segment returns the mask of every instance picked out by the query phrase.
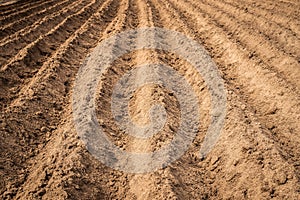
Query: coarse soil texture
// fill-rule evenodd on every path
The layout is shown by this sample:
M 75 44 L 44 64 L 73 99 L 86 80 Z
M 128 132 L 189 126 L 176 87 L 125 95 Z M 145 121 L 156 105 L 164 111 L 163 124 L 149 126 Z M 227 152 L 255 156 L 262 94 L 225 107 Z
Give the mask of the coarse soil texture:
M 300 1 L 296 0 L 198 0 L 47 0 L 27 0 L 13 1 L 5 0 L 0 3 L 0 199 L 9 199 L 187 199 L 277 199 L 300 200 Z M 149 123 L 149 111 L 154 104 L 158 103 L 164 107 L 168 117 L 162 130 L 149 139 L 138 139 L 123 133 L 113 119 L 111 111 L 111 97 L 116 83 L 129 71 L 146 63 L 158 63 L 170 66 L 190 84 L 199 102 L 200 123 L 198 133 L 183 156 L 165 168 L 143 174 L 127 173 L 110 168 L 91 155 L 78 135 L 74 124 L 72 106 L 76 76 L 90 53 L 103 41 L 118 33 L 144 27 L 157 27 L 180 32 L 202 45 L 215 63 L 225 85 L 227 100 L 225 122 L 217 143 L 204 160 L 198 154 L 211 121 L 211 95 L 205 81 L 187 60 L 171 52 L 153 49 L 136 50 L 121 56 L 106 69 L 97 86 L 95 98 L 97 121 L 114 144 L 125 151 L 140 152 L 154 151 L 171 142 L 179 127 L 181 118 L 178 101 L 171 91 L 155 84 L 145 86 L 135 91 L 127 106 L 133 122 L 142 125 Z M 136 82 L 146 76 L 154 76 L 155 70 L 144 71 L 140 68 Z

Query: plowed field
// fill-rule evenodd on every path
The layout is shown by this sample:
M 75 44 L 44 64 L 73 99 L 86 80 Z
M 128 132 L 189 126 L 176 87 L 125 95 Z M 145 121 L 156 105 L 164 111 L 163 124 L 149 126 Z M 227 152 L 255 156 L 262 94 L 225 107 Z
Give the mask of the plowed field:
M 300 200 L 300 2 L 296 0 L 242 0 L 238 1 L 228 0 L 78 0 L 31 0 L 9 1 L 0 1 L 0 173 L 0 199 L 273 199 Z M 137 90 L 131 98 L 128 107 L 133 122 L 143 125 L 149 123 L 148 113 L 154 103 L 159 103 L 165 108 L 168 118 L 162 130 L 149 139 L 138 139 L 123 133 L 112 118 L 111 101 L 114 85 L 125 74 L 136 66 L 146 63 L 158 63 L 170 66 L 186 79 L 199 101 L 200 125 L 196 136 L 183 156 L 163 168 L 147 173 L 130 173 L 110 168 L 94 157 L 88 150 L 76 131 L 73 116 L 73 102 L 75 81 L 80 68 L 93 50 L 106 39 L 124 31 L 146 27 L 157 27 L 182 33 L 204 47 L 214 62 L 226 88 L 226 116 L 219 139 L 211 151 L 203 159 L 198 155 L 211 121 L 211 95 L 205 80 L 185 59 L 171 52 L 154 49 L 140 49 L 123 55 L 113 62 L 103 73 L 98 84 L 95 96 L 97 118 L 100 125 L 114 144 L 124 151 L 141 152 L 154 151 L 169 143 L 180 126 L 180 107 L 176 98 L 171 91 L 157 85 L 147 85 Z M 138 70 L 135 83 L 159 73 L 151 70 L 147 71 Z

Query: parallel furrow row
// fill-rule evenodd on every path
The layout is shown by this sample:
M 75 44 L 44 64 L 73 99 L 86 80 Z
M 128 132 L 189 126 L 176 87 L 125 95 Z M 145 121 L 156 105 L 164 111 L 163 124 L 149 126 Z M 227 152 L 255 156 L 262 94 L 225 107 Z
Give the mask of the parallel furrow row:
M 191 148 L 191 152 L 186 152 L 185 155 L 170 167 L 170 178 L 173 183 L 173 189 L 179 198 L 180 199 L 189 199 L 191 198 L 204 199 L 208 196 L 214 196 L 209 180 L 211 181 L 211 179 L 207 180 L 209 175 L 204 168 L 201 167 L 201 165 L 194 165 L 199 162 L 199 158 L 193 155 L 198 154 L 199 148 L 195 149 Z M 158 26 L 161 26 L 165 28 L 169 28 L 181 32 L 190 37 L 193 38 L 197 36 L 198 30 L 193 21 L 182 16 L 182 13 L 177 10 L 173 5 L 166 1 L 158 0 L 153 0 L 153 7 L 155 7 L 156 13 L 154 15 L 158 16 Z M 201 127 L 199 127 L 199 131 L 198 135 L 194 140 L 198 142 L 203 141 L 203 137 L 205 136 L 210 119 L 204 120 L 201 116 Z M 197 93 L 202 99 L 210 95 L 203 90 L 203 89 Z M 202 112 L 206 112 L 207 102 L 201 105 L 200 109 Z M 197 81 L 194 80 L 193 85 L 194 83 L 196 87 L 195 91 L 200 90 L 199 85 L 199 80 Z M 190 166 L 197 167 L 196 169 L 192 170 L 193 168 Z M 197 174 L 195 178 L 195 170 Z M 190 173 L 185 173 L 186 170 Z M 206 87 L 205 85 L 200 87 Z
M 290 87 L 298 93 L 299 84 L 300 83 L 296 81 L 299 80 L 300 72 L 295 73 L 300 70 L 297 66 L 298 66 L 298 62 L 293 58 L 288 57 L 283 54 L 270 44 L 269 40 L 258 34 L 254 32 L 247 31 L 248 26 L 241 27 L 236 20 L 232 19 L 228 17 L 222 12 L 215 10 L 209 6 L 205 4 L 196 3 L 189 1 L 189 3 L 196 7 L 203 13 L 209 16 L 212 21 L 218 26 L 216 27 L 223 29 L 232 40 L 240 45 L 249 52 L 248 55 L 250 59 L 257 59 L 265 65 L 271 72 L 275 72 L 277 77 L 280 79 L 280 82 L 285 82 L 285 86 Z
M 294 21 L 298 19 L 299 18 L 299 14 L 300 6 L 299 2 L 295 1 L 293 4 L 287 3 L 280 1 L 274 1 L 270 0 L 266 1 L 255 1 L 251 0 L 247 2 L 247 4 L 251 4 L 254 6 L 264 10 L 270 13 L 273 13 L 278 16 L 286 18 L 292 18 Z M 274 12 L 275 10 L 275 14 Z
M 300 71 L 297 60 L 283 54 L 276 48 L 271 44 L 267 37 L 262 36 L 258 33 L 256 33 L 253 27 L 239 24 L 237 18 L 232 18 L 222 11 L 214 9 L 210 6 L 205 4 L 194 4 L 194 2 L 189 1 L 192 5 L 196 6 L 201 12 L 206 14 L 220 27 L 227 32 L 230 38 L 231 38 L 241 45 L 249 51 L 249 58 L 257 57 L 263 61 L 265 65 L 267 65 L 270 70 L 283 77 L 282 80 L 283 81 L 287 80 L 287 85 L 292 85 L 292 88 L 297 90 L 300 83 L 296 81 L 300 79 Z M 247 31 L 248 28 L 253 29 L 253 31 Z
M 291 55 L 296 58 L 300 60 L 300 40 L 297 36 L 292 33 L 288 33 L 283 27 L 273 23 L 270 23 L 264 19 L 263 19 L 256 15 L 250 14 L 240 9 L 229 4 L 217 1 L 213 1 L 208 3 L 208 4 L 213 6 L 215 9 L 225 13 L 228 16 L 235 21 L 240 21 L 242 26 L 248 27 L 249 30 L 251 30 L 251 33 L 257 33 L 262 35 L 264 40 L 269 40 L 272 45 L 277 48 L 277 52 L 283 50 L 285 56 Z
M 18 52 L 28 44 L 36 40 L 40 37 L 43 36 L 69 16 L 74 14 L 84 7 L 88 2 L 75 2 L 65 7 L 61 6 L 56 9 L 62 11 L 58 12 L 55 12 L 46 16 L 39 21 L 11 35 L 4 39 L 2 43 L 0 43 L 0 54 L 1 58 L 0 61 L 1 65 L 8 61 L 11 57 L 15 56 Z
M 296 141 L 299 139 L 297 135 L 292 134 L 298 130 L 297 120 L 299 120 L 299 116 L 293 108 L 298 105 L 298 94 L 294 91 L 287 88 L 285 84 L 279 84 L 281 81 L 264 67 L 264 64 L 260 63 L 255 64 L 254 62 L 242 56 L 238 59 L 231 56 L 236 55 L 245 55 L 244 48 L 238 43 L 235 44 L 228 40 L 226 35 L 224 35 L 222 28 L 219 27 L 213 19 L 209 18 L 210 23 L 206 23 L 207 19 L 203 18 L 199 13 L 199 6 L 197 6 L 197 12 L 188 7 L 189 3 L 181 3 L 179 6 L 177 1 L 172 3 L 177 3 L 176 9 L 185 16 L 192 19 L 196 16 L 198 18 L 196 27 L 199 27 L 199 37 L 203 39 L 212 46 L 221 45 L 218 52 L 223 52 L 219 55 L 217 55 L 216 60 L 222 63 L 221 65 L 231 67 L 229 68 L 221 68 L 227 80 L 236 80 L 232 82 L 237 88 L 242 88 L 241 95 L 247 97 L 245 100 L 257 115 L 264 127 L 267 127 L 272 138 L 276 138 L 282 149 L 285 151 L 282 155 L 293 165 L 297 168 L 299 168 L 299 152 L 295 151 L 299 145 Z M 210 27 L 218 33 L 215 36 L 219 38 L 208 36 L 208 32 L 204 30 L 200 31 L 205 23 L 205 27 Z M 188 8 L 191 14 L 188 14 L 183 10 Z M 275 131 L 271 126 L 275 124 Z M 278 102 L 286 102 L 283 104 L 278 104 Z M 285 112 L 290 114 L 290 116 L 286 116 Z M 230 44 L 230 48 L 225 47 Z M 270 113 L 270 109 L 275 111 Z M 185 21 L 189 24 L 189 20 Z M 255 105 L 260 105 L 260 108 Z M 223 56 L 222 60 L 219 59 Z M 203 20 L 201 24 L 201 19 Z
M 71 90 L 70 77 L 74 78 L 79 67 L 89 50 L 95 46 L 103 35 L 105 29 L 116 15 L 114 11 L 118 8 L 119 4 L 117 0 L 110 0 L 103 2 L 102 7 L 98 4 L 102 1 L 98 1 L 95 5 L 93 15 L 83 22 L 80 25 L 76 31 L 66 39 L 66 41 L 44 62 L 43 66 L 27 84 L 22 87 L 21 91 L 17 94 L 18 98 L 6 109 L 5 113 L 14 113 L 20 120 L 24 114 L 31 116 L 21 123 L 17 121 L 8 121 L 9 125 L 22 126 L 26 127 L 25 132 L 17 133 L 16 140 L 17 144 L 24 140 L 26 141 L 27 145 L 19 148 L 26 148 L 21 151 L 27 153 L 27 158 L 25 155 L 23 162 L 32 162 L 29 158 L 37 155 L 40 152 L 35 150 L 38 144 L 46 144 L 47 135 L 40 134 L 40 127 L 46 124 L 49 127 L 57 127 L 63 120 L 64 115 L 61 114 L 61 109 L 53 108 L 53 101 L 61 106 L 66 105 L 68 108 L 69 98 L 65 98 Z M 19 191 L 15 188 L 5 193 L 10 196 L 21 196 L 26 199 L 32 198 L 33 193 L 37 193 L 36 188 L 37 184 L 33 183 L 40 180 L 30 179 L 30 173 L 28 170 L 28 179 L 20 180 L 25 183 L 22 187 L 29 190 L 24 190 L 20 189 L 20 183 L 14 183 L 13 187 L 18 187 Z M 33 99 L 27 91 L 34 90 L 41 95 L 42 100 Z M 39 110 L 42 110 L 45 118 L 36 119 L 35 113 Z M 16 110 L 21 107 L 26 110 L 28 114 Z M 40 88 L 45 84 L 49 86 L 46 90 Z M 30 121 L 35 121 L 33 126 L 29 126 Z M 57 185 L 49 185 L 57 190 Z M 32 172 L 39 168 L 33 167 Z M 78 198 L 82 197 L 82 194 L 79 194 Z M 31 135 L 27 135 L 29 132 Z
M 49 56 L 68 38 L 80 27 L 82 23 L 90 17 L 101 2 L 94 0 L 92 2 L 85 6 L 78 12 L 72 15 L 70 15 L 54 28 L 48 32 L 45 36 L 41 36 L 35 41 L 30 43 L 25 47 L 15 56 L 8 61 L 8 63 L 1 68 L 1 76 L 4 77 L 6 83 L 2 89 L 3 90 L 9 90 L 9 88 L 16 87 L 18 86 L 27 79 L 33 77 L 37 71 L 43 64 L 46 60 L 45 59 Z M 19 79 L 18 81 L 13 81 L 10 83 L 9 77 L 10 79 L 12 77 Z M 8 96 L 4 97 L 7 101 Z M 6 95 L 2 93 L 1 97 Z M 14 88 L 18 90 L 20 89 Z
M 13 34 L 19 31 L 20 30 L 25 28 L 29 26 L 34 23 L 39 22 L 42 18 L 55 12 L 59 11 L 59 9 L 70 4 L 71 4 L 72 1 L 68 0 L 65 0 L 48 7 L 44 7 L 40 12 L 34 13 L 30 15 L 19 20 L 15 20 L 14 22 L 9 24 L 2 27 L 1 28 L 0 40 L 4 40 L 5 37 L 8 37 Z
M 299 116 L 300 44 L 300 3 L 294 0 L 265 1 L 249 0 L 234 1 L 202 0 L 63 0 L 24 0 L 0 7 L 0 148 L 0 197 L 4 199 L 194 199 L 242 199 L 259 197 L 296 197 L 300 189 L 300 137 Z M 173 52 L 153 49 L 143 49 L 131 52 L 118 58 L 103 72 L 94 94 L 97 120 L 107 136 L 121 149 L 131 152 L 153 152 L 167 145 L 175 135 L 180 122 L 181 109 L 174 94 L 157 86 L 147 86 L 135 91 L 128 104 L 129 113 L 133 122 L 142 123 L 153 103 L 163 103 L 168 117 L 163 130 L 147 139 L 135 138 L 123 132 L 113 118 L 111 100 L 115 85 L 126 72 L 145 63 L 161 63 L 171 67 L 186 79 L 199 101 L 200 122 L 198 133 L 183 156 L 162 169 L 144 174 L 128 173 L 112 169 L 93 157 L 78 136 L 73 119 L 74 87 L 78 71 L 94 48 L 102 42 L 120 32 L 145 27 L 157 27 L 178 31 L 196 41 L 206 49 L 216 64 L 227 91 L 226 119 L 218 142 L 206 158 L 199 158 L 198 154 L 208 128 L 214 119 L 211 115 L 211 95 L 203 77 L 188 61 Z M 148 78 L 164 77 L 155 69 L 136 68 L 138 74 L 127 84 L 135 85 Z M 141 46 L 144 42 L 165 40 L 164 35 L 149 34 L 146 41 L 132 37 L 128 42 L 134 41 L 136 46 Z M 105 52 L 113 57 L 125 45 L 116 38 Z M 138 159 L 130 157 L 121 161 L 136 169 L 140 168 Z M 86 79 L 82 79 L 80 85 L 86 84 Z M 171 159 L 171 153 L 163 159 Z
M 45 8 L 50 6 L 54 5 L 60 1 L 62 0 L 51 0 L 49 1 L 45 1 L 41 3 L 38 3 L 38 4 L 26 9 L 22 11 L 18 10 L 16 12 L 6 16 L 1 20 L 2 26 L 6 25 L 10 23 L 14 23 L 23 18 L 30 17 L 28 16 L 34 15 Z
M 58 57 L 54 56 L 53 60 L 60 60 L 60 64 L 54 66 L 58 69 L 63 67 L 62 71 L 76 67 L 76 70 L 72 70 L 72 77 L 75 77 L 76 72 L 85 58 L 82 54 L 86 54 L 88 49 L 93 47 L 103 39 L 107 38 L 111 34 L 113 34 L 124 28 L 123 25 L 125 19 L 128 15 L 125 15 L 128 4 L 123 1 L 118 1 L 114 0 L 105 2 L 99 11 L 94 14 L 76 33 L 77 34 L 69 38 L 63 46 L 62 51 L 57 53 Z M 111 186 L 105 178 L 101 178 L 101 176 L 106 175 L 104 171 L 99 171 L 95 168 L 93 171 L 95 174 L 88 178 L 85 177 L 85 183 L 81 182 L 83 177 L 78 178 L 73 176 L 73 184 L 82 185 L 89 182 L 93 187 L 86 188 L 86 191 L 90 191 L 83 194 L 80 191 L 76 192 L 73 191 L 69 193 L 69 197 L 73 199 L 90 199 L 94 194 L 96 188 L 105 188 L 107 193 L 104 195 L 116 197 L 115 195 L 117 192 Z M 28 88 L 32 88 L 40 82 L 35 80 L 26 86 L 23 90 L 24 93 Z M 45 63 L 43 70 L 45 75 L 48 70 L 47 66 L 53 67 L 51 60 L 50 60 Z M 80 161 L 85 168 L 97 167 L 98 166 L 84 166 L 89 164 L 86 159 L 82 157 Z M 30 179 L 28 179 L 27 183 L 24 184 L 25 188 L 29 184 L 30 186 Z M 66 99 L 67 109 L 69 108 L 69 99 Z M 72 166 L 74 171 L 81 170 L 75 167 L 77 166 Z M 66 118 L 69 118 L 70 113 L 66 112 Z M 30 190 L 35 192 L 36 188 L 32 187 Z M 68 191 L 69 187 L 65 187 L 64 190 Z M 57 74 L 58 72 L 53 71 L 51 72 Z M 68 91 L 72 92 L 71 87 Z M 111 175 L 117 176 L 118 173 Z M 57 94 L 57 98 L 61 95 Z M 71 140 L 73 136 L 69 136 Z M 63 162 L 64 166 L 67 163 Z M 62 137 L 61 135 L 56 137 Z M 32 167 L 36 169 L 36 166 Z
M 284 27 L 287 30 L 293 35 L 299 39 L 300 32 L 300 28 L 299 24 L 295 23 L 297 21 L 289 19 L 287 16 L 279 17 L 275 14 L 277 13 L 272 13 L 254 5 L 244 1 L 234 2 L 226 0 L 225 2 L 228 4 L 238 8 L 241 10 L 243 10 L 247 13 L 251 14 L 252 15 L 258 19 L 263 19 L 263 21 L 266 21 L 272 24 L 277 25 L 280 27 Z
M 25 0 L 23 1 L 18 1 L 14 3 L 10 4 L 6 6 L 0 6 L 0 11 L 1 11 L 0 15 L 0 19 L 1 19 L 10 14 L 18 11 L 23 10 L 31 6 L 33 5 L 31 4 L 41 3 L 39 2 L 43 0 L 39 0 L 35 1 L 32 3 L 33 0 Z
M 139 174 L 130 176 L 129 183 L 129 190 L 126 195 L 128 199 L 161 199 L 163 195 L 162 191 L 166 192 L 168 195 L 163 198 L 169 198 L 178 199 L 177 195 L 173 190 L 172 182 L 176 182 L 176 180 L 171 180 L 171 175 L 169 170 L 159 170 L 158 172 L 140 175 Z M 152 7 L 149 1 L 141 0 L 132 1 L 132 11 L 131 17 L 138 20 L 134 23 L 136 23 L 135 28 L 150 27 L 156 26 L 155 21 L 153 14 Z M 145 141 L 140 140 L 135 138 L 130 138 L 125 145 L 126 151 L 154 151 L 158 146 L 157 139 Z M 134 65 L 138 66 L 147 63 L 155 63 L 159 62 L 158 53 L 154 49 L 153 52 L 145 51 L 137 51 L 132 55 L 133 59 Z M 157 76 L 157 73 L 154 68 L 152 72 L 147 73 L 138 69 L 138 74 L 133 81 L 137 82 L 141 79 L 152 76 Z M 133 108 L 136 113 L 139 106 L 143 107 L 147 107 L 145 102 L 137 100 L 136 98 Z M 149 35 L 149 41 L 156 41 L 156 35 Z M 160 139 L 162 140 L 166 139 L 166 134 L 172 134 L 170 133 L 164 133 Z M 137 40 L 136 43 L 142 43 L 146 41 Z M 160 181 L 161 186 L 156 185 Z M 145 101 L 150 101 L 150 99 L 145 99 Z M 150 94 L 154 96 L 154 93 Z
M 237 18 L 230 17 L 230 14 L 224 12 L 209 5 L 200 3 L 196 4 L 190 1 L 192 5 L 197 7 L 201 12 L 206 14 L 221 28 L 228 33 L 228 36 L 244 47 L 249 51 L 249 58 L 257 57 L 267 65 L 270 70 L 284 78 L 280 79 L 288 84 L 286 85 L 291 85 L 293 89 L 297 91 L 299 84 L 298 80 L 300 79 L 300 69 L 297 60 L 293 58 L 288 55 L 284 55 L 280 50 L 272 45 L 268 38 L 258 33 L 250 26 L 244 24 L 238 23 Z M 248 31 L 249 28 L 254 31 Z

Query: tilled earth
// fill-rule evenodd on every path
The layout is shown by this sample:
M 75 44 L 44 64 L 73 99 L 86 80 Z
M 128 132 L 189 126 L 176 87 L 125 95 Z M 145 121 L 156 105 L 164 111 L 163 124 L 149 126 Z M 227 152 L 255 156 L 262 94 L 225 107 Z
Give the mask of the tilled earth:
M 300 199 L 300 3 L 296 0 L 243 0 L 239 1 L 221 0 L 81 0 L 24 0 L 22 1 L 0 1 L 0 112 L 0 199 L 273 199 Z M 152 151 L 160 148 L 170 141 L 178 128 L 180 119 L 180 109 L 176 100 L 170 91 L 155 85 L 142 88 L 135 93 L 128 105 L 133 121 L 139 124 L 149 124 L 148 112 L 154 102 L 159 102 L 164 106 L 169 117 L 163 130 L 148 141 L 136 139 L 122 134 L 112 119 L 110 100 L 114 84 L 129 70 L 144 63 L 162 63 L 170 66 L 186 78 L 198 97 L 201 122 L 197 136 L 185 154 L 178 160 L 166 167 L 150 173 L 142 174 L 127 173 L 109 168 L 92 156 L 86 149 L 76 132 L 72 114 L 72 98 L 76 75 L 86 58 L 101 41 L 123 31 L 143 27 L 158 27 L 178 31 L 200 43 L 208 52 L 217 66 L 227 90 L 227 109 L 225 123 L 217 144 L 204 160 L 200 159 L 198 154 L 210 123 L 211 96 L 204 80 L 187 61 L 175 54 L 158 50 L 142 50 L 134 51 L 119 58 L 107 69 L 101 78 L 95 98 L 98 121 L 114 144 L 127 151 Z

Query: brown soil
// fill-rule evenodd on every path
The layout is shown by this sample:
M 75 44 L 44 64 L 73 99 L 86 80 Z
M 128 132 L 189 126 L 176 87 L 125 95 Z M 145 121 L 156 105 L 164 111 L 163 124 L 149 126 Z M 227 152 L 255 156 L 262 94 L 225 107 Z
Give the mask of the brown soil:
M 254 0 L 231 1 L 205 0 L 200 1 L 186 0 L 58 0 L 42 1 L 26 0 L 22 1 L 0 1 L 0 115 L 0 199 L 273 199 L 300 199 L 300 2 L 295 0 L 262 1 Z M 208 89 L 202 77 L 193 70 L 189 63 L 170 52 L 142 50 L 129 53 L 116 60 L 101 79 L 96 97 L 98 120 L 106 127 L 105 131 L 117 146 L 128 151 L 154 151 L 170 141 L 178 127 L 179 110 L 176 98 L 168 91 L 155 85 L 143 88 L 135 93 L 129 105 L 129 110 L 134 121 L 141 124 L 148 123 L 146 114 L 154 101 L 160 101 L 165 105 L 169 118 L 162 132 L 148 141 L 136 139 L 122 134 L 112 120 L 109 102 L 114 83 L 125 73 L 136 65 L 148 62 L 159 62 L 171 66 L 184 76 L 194 89 L 200 103 L 201 123 L 197 136 L 187 152 L 178 160 L 167 167 L 148 174 L 131 174 L 109 168 L 93 157 L 86 149 L 76 132 L 72 114 L 72 94 L 76 74 L 87 56 L 101 41 L 122 31 L 137 28 L 154 26 L 179 31 L 203 45 L 215 62 L 224 81 L 227 92 L 227 113 L 225 123 L 218 143 L 203 161 L 199 158 L 198 154 L 210 121 L 210 97 Z

